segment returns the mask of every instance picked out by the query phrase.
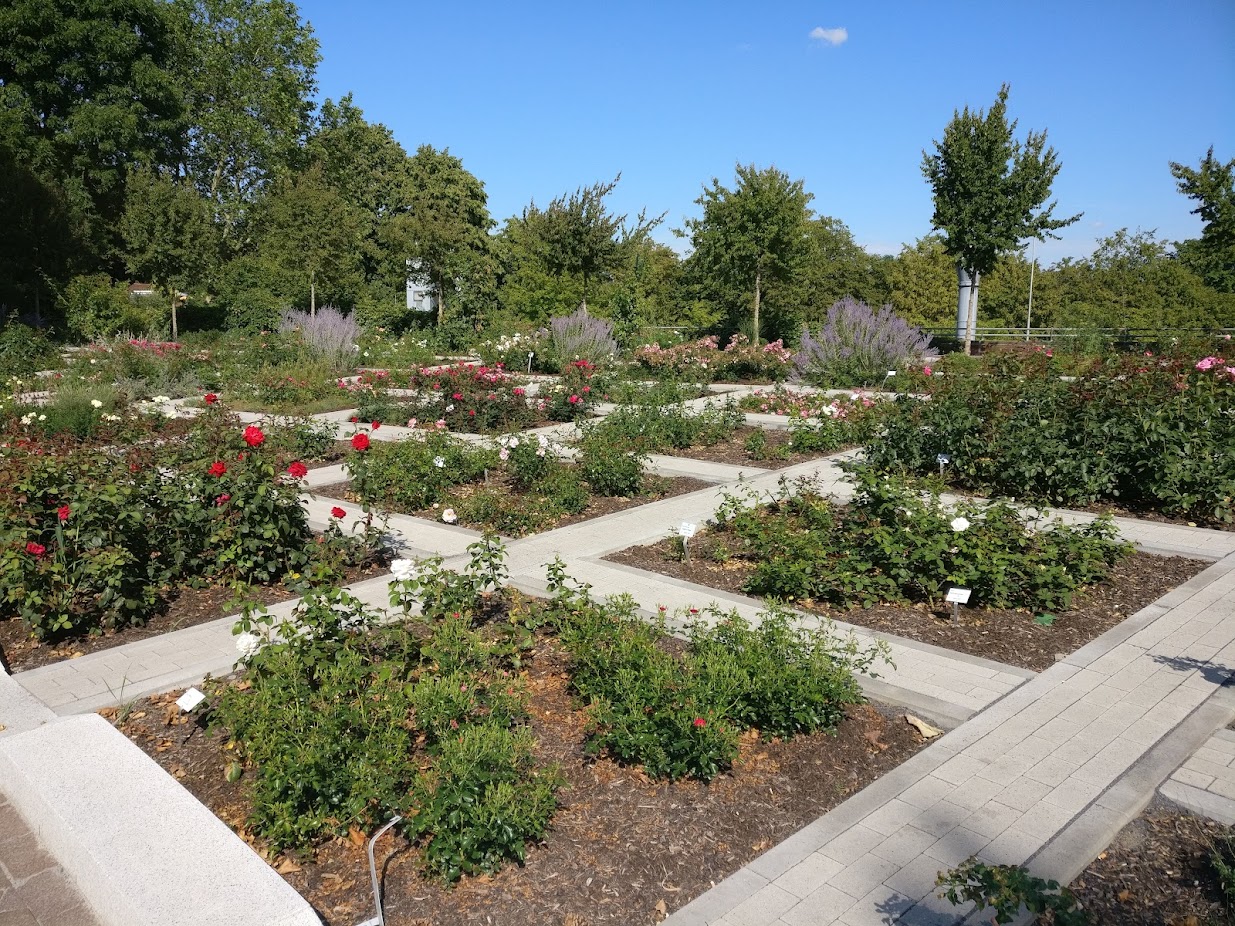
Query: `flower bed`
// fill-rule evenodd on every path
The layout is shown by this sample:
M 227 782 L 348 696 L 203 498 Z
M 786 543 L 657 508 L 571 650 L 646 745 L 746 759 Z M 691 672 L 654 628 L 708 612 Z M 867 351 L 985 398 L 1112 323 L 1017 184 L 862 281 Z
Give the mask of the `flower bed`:
M 940 454 L 949 459 L 943 474 L 950 484 L 980 493 L 1073 508 L 1110 503 L 1132 511 L 1148 511 L 1207 525 L 1235 524 L 1235 369 L 1216 356 L 1189 363 L 1142 356 L 1111 358 L 1072 382 L 1026 365 L 1019 376 L 951 377 L 931 381 L 929 403 L 903 397 L 889 406 L 879 438 L 867 451 L 868 462 L 885 472 L 924 475 L 938 471 Z
M 1004 507 L 945 509 L 903 491 L 877 487 L 860 493 L 853 505 L 841 510 L 805 490 L 758 508 L 742 508 L 734 502 L 721 507 L 718 522 L 690 540 L 690 561 L 685 562 L 679 538 L 615 553 L 608 559 L 726 590 L 791 602 L 794 606 L 856 624 L 1036 670 L 1048 669 L 1058 655 L 1078 648 L 1203 569 L 1207 564 L 1181 558 L 1127 553 L 1101 524 L 1078 530 L 1058 526 L 1028 533 L 1020 519 Z M 956 621 L 943 598 L 948 586 L 972 588 L 972 597 Z
M 121 728 L 244 836 L 333 923 L 351 923 L 370 908 L 363 848 L 366 836 L 398 810 L 404 817 L 385 852 L 397 850 L 384 870 L 387 923 L 456 922 L 487 914 L 513 924 L 555 922 L 570 914 L 594 924 L 657 920 L 918 749 L 919 736 L 901 717 L 862 706 L 851 672 L 878 654 L 860 652 L 828 634 L 801 635 L 773 617 L 757 631 L 732 616 L 683 644 L 632 618 L 628 604 L 601 605 L 567 586 L 559 567 L 552 571 L 555 599 L 539 603 L 501 589 L 501 552 L 488 541 L 474 547 L 472 565 L 462 574 L 444 573 L 434 561 L 395 569 L 406 576 L 392 593 L 393 608 L 420 601 L 425 614 L 378 626 L 347 596 L 333 594 L 301 614 L 300 630 L 255 649 L 239 682 L 209 685 L 212 716 L 222 731 L 211 737 L 183 737 L 173 728 L 184 721 L 160 699 L 117 718 Z
M 731 381 L 749 381 L 764 382 L 785 380 L 793 370 L 793 353 L 779 340 L 755 348 L 743 334 L 734 334 L 722 350 L 716 336 L 709 336 L 689 343 L 663 348 L 658 344 L 646 345 L 635 350 L 634 359 L 646 370 L 654 375 L 675 379 L 685 376 L 700 378 L 710 382 Z
M 355 451 L 346 464 L 351 475 L 350 483 L 321 487 L 318 492 L 356 498 L 367 506 L 518 536 L 609 513 L 636 504 L 706 487 L 705 483 L 687 479 L 658 479 L 644 474 L 645 457 L 635 453 L 618 453 L 604 441 L 584 440 L 576 463 L 570 465 L 561 458 L 558 448 L 543 436 L 505 435 L 494 448 L 476 446 L 436 429 L 395 443 L 373 443 L 363 431 L 353 437 Z

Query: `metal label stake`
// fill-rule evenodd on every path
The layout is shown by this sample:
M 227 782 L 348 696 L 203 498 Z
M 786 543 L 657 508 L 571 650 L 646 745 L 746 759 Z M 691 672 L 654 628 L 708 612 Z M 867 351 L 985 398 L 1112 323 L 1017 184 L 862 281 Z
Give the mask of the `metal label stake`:
M 401 815 L 396 815 L 390 821 L 377 831 L 369 841 L 367 851 L 377 917 L 366 920 L 358 926 L 385 926 L 379 881 L 374 856 L 374 847 L 378 839 L 402 819 Z

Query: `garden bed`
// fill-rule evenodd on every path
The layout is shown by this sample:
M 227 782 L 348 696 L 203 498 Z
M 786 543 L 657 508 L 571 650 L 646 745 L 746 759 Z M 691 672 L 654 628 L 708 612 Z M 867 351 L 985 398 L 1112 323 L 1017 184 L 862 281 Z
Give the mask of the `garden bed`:
M 644 493 L 633 497 L 611 496 L 590 493 L 586 508 L 579 513 L 546 519 L 532 530 L 513 532 L 510 525 L 469 519 L 465 516 L 465 503 L 481 492 L 488 491 L 501 499 L 518 503 L 527 496 L 516 489 L 507 475 L 495 470 L 487 483 L 465 484 L 455 487 L 447 502 L 426 508 L 410 509 L 378 503 L 377 507 L 389 512 L 405 514 L 433 521 L 441 521 L 443 511 L 456 505 L 459 526 L 477 530 L 494 529 L 507 536 L 523 536 L 588 520 L 649 503 L 711 487 L 711 483 L 688 477 L 648 477 Z M 359 501 L 349 480 L 314 488 L 314 494 L 354 502 Z
M 961 607 L 959 621 L 953 621 L 948 605 L 887 605 L 841 609 L 803 600 L 791 602 L 799 609 L 853 624 L 1039 672 L 1151 603 L 1208 566 L 1207 562 L 1137 552 L 1113 567 L 1109 579 L 1079 593 L 1069 611 L 1059 613 L 1049 626 L 1036 621 L 1032 610 Z M 755 569 L 753 562 L 730 555 L 723 539 L 711 531 L 703 531 L 690 541 L 691 560 L 683 563 L 678 538 L 668 538 L 652 545 L 631 547 L 610 555 L 606 559 L 713 588 L 744 594 L 742 586 Z
M 665 455 L 740 466 L 750 466 L 770 470 L 782 469 L 799 463 L 816 460 L 851 449 L 852 445 L 832 450 L 812 452 L 796 452 L 791 449 L 793 437 L 790 431 L 765 429 L 754 427 L 741 427 L 730 437 L 710 446 L 700 446 L 660 451 Z M 758 450 L 751 450 L 752 437 L 757 443 Z
M 202 588 L 185 587 L 173 593 L 165 609 L 140 626 L 129 626 L 99 633 L 75 637 L 52 643 L 43 643 L 31 638 L 28 630 L 18 617 L 0 621 L 0 659 L 14 672 L 29 670 L 234 615 L 238 609 L 231 606 L 236 593 L 226 585 L 213 584 Z M 299 592 L 280 582 L 250 589 L 249 599 L 266 606 L 300 597 Z M 350 584 L 385 574 L 388 570 L 385 564 L 346 568 L 342 582 Z
M 525 866 L 508 865 L 496 874 L 466 877 L 451 889 L 417 871 L 417 853 L 400 837 L 384 837 L 377 856 L 390 858 L 384 867 L 385 915 L 389 926 L 491 922 L 521 926 L 655 923 L 915 753 L 925 743 L 899 712 L 872 705 L 853 707 L 835 733 L 801 736 L 787 742 L 763 742 L 754 734 L 744 735 L 735 766 L 706 785 L 692 780 L 652 781 L 639 769 L 588 756 L 583 750 L 587 718 L 567 689 L 567 660 L 556 644 L 541 637 L 528 659 L 526 672 L 539 760 L 559 764 L 567 785 L 559 793 L 560 804 L 544 843 L 530 847 Z M 269 860 L 273 867 L 312 903 L 330 926 L 350 926 L 373 912 L 363 833 L 325 843 L 311 857 L 271 855 L 244 827 L 250 808 L 250 775 L 228 783 L 224 769 L 235 759 L 222 734 L 206 735 L 174 707 L 175 692 L 135 702 L 116 725 Z M 103 714 L 117 721 L 115 708 Z
M 1194 816 L 1159 797 L 1147 809 L 1119 832 L 1112 843 L 1069 885 L 1093 924 L 1119 924 L 1123 926 L 1199 926 L 1232 922 L 1217 872 L 1211 859 L 1214 849 L 1233 837 L 1232 829 L 1207 819 Z M 1225 846 L 1226 864 L 1231 864 L 1231 847 Z

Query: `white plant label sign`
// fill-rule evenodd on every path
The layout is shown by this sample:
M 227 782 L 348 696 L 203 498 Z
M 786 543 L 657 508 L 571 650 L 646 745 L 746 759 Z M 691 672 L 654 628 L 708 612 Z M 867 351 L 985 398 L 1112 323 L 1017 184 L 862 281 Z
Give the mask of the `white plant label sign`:
M 971 594 L 971 589 L 960 587 L 953 587 L 948 590 L 945 601 L 956 604 L 965 604 L 969 601 Z
M 190 712 L 199 705 L 206 699 L 205 695 L 199 690 L 192 686 L 184 692 L 176 702 L 177 706 L 184 712 Z
M 696 526 L 694 523 L 683 521 L 680 525 L 678 531 L 679 535 L 684 538 L 690 538 L 694 536 L 696 532 Z

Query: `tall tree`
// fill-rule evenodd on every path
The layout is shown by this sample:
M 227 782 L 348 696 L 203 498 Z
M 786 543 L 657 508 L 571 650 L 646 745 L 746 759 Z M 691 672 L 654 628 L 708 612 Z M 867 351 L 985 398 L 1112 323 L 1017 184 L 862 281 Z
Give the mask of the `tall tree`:
M 1180 255 L 1196 269 L 1210 286 L 1223 293 L 1235 293 L 1235 158 L 1225 163 L 1215 159 L 1212 145 L 1196 169 L 1171 161 L 1170 169 L 1180 192 L 1199 203 L 1192 213 L 1199 215 L 1204 223 L 1201 238 L 1194 243 L 1188 241 L 1179 246 Z
M 689 259 L 693 271 L 716 292 L 737 289 L 751 295 L 752 341 L 758 344 L 762 329 L 760 314 L 764 293 L 770 283 L 789 281 L 806 250 L 811 194 L 805 192 L 803 180 L 793 180 L 773 166 L 765 169 L 737 164 L 735 187 L 730 191 L 714 177 L 696 203 L 704 208 L 701 218 L 686 220 L 683 235 L 689 234 L 693 251 Z
M 182 157 L 183 167 L 201 193 L 212 201 L 225 245 L 234 253 L 246 244 L 245 211 L 260 190 L 274 180 L 292 172 L 310 128 L 319 49 L 310 27 L 301 21 L 297 7 L 289 0 L 172 0 L 178 15 L 179 80 L 185 101 L 188 129 Z
M 792 310 L 801 324 L 811 327 L 822 323 L 829 308 L 840 299 L 850 296 L 872 305 L 882 305 L 888 301 L 890 286 L 888 278 L 889 263 L 880 257 L 868 253 L 856 242 L 849 228 L 841 220 L 828 216 L 818 216 L 807 224 L 805 250 L 791 284 Z
M 19 287 L 37 300 L 43 275 L 90 269 L 116 269 L 119 238 L 115 228 L 123 210 L 126 177 L 131 164 L 164 165 L 171 161 L 181 108 L 169 70 L 173 49 L 166 6 L 158 0 L 10 0 L 0 5 L 0 144 L 17 167 L 17 173 L 4 170 L 6 211 L 27 216 L 31 234 L 14 243 L 25 244 L 0 271 L 0 289 L 9 274 L 26 275 Z M 74 232 L 66 239 L 56 230 L 61 218 L 67 218 Z M 75 254 L 64 254 L 66 240 Z
M 933 154 L 923 153 L 922 170 L 934 192 L 933 227 L 943 232 L 944 249 L 956 262 L 960 292 L 958 296 L 958 334 L 963 319 L 965 348 L 968 353 L 976 324 L 978 290 L 982 276 L 993 270 L 1001 254 L 1016 250 L 1024 239 L 1057 237 L 1053 232 L 1078 220 L 1081 214 L 1062 220 L 1052 217 L 1056 202 L 1046 203 L 1061 165 L 1053 148 L 1046 146 L 1046 132 L 1028 132 L 1023 143 L 1013 138 L 1018 123 L 1007 119 L 1008 84 L 1004 84 L 989 111 L 964 109 L 953 116 Z M 967 306 L 959 304 L 967 289 Z
M 366 217 L 362 210 L 350 204 L 326 182 L 320 165 L 316 164 L 294 177 L 279 181 L 272 193 L 262 201 L 256 223 L 263 258 L 308 289 L 310 314 L 315 316 L 319 289 L 338 301 L 352 302 L 363 279 L 359 262 Z
M 200 284 L 217 257 L 217 242 L 206 202 L 190 187 L 147 168 L 134 173 L 130 178 L 126 210 L 120 223 L 127 251 L 126 262 L 130 273 L 148 278 L 163 289 L 171 301 L 171 338 L 176 341 L 179 334 L 178 311 L 180 293 Z
M 385 243 L 406 259 L 409 274 L 427 280 L 438 294 L 438 323 L 446 320 L 448 296 L 458 293 L 466 302 L 469 293 L 492 288 L 494 271 L 488 234 L 494 223 L 489 215 L 483 183 L 465 169 L 460 159 L 451 155 L 447 148 L 440 151 L 423 144 L 409 161 L 405 199 L 406 211 L 391 217 L 384 227 Z
M 891 303 L 900 315 L 913 324 L 925 327 L 945 326 L 950 321 L 955 297 L 955 261 L 946 251 L 941 237 L 935 233 L 918 239 L 914 244 L 903 246 L 891 269 Z

